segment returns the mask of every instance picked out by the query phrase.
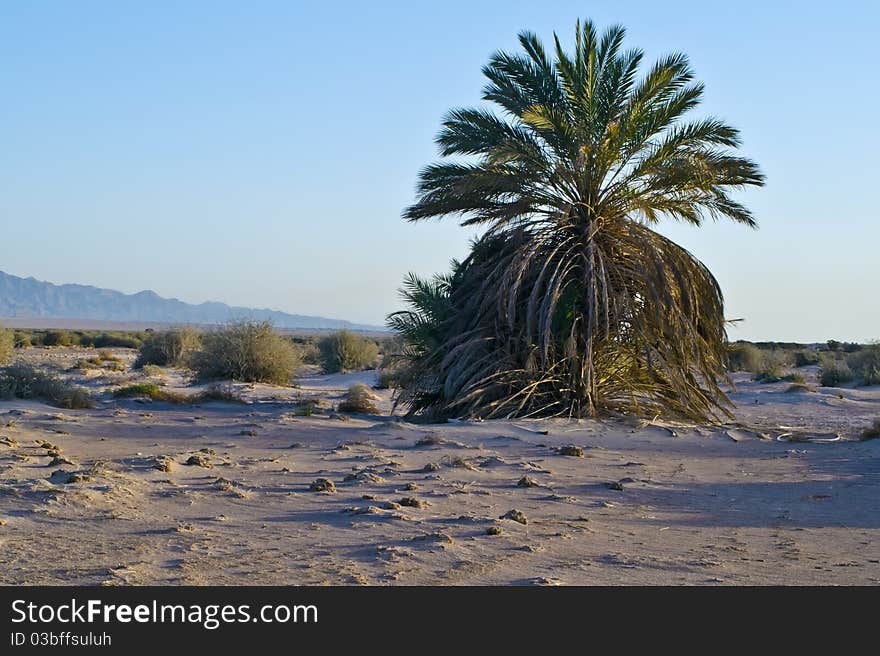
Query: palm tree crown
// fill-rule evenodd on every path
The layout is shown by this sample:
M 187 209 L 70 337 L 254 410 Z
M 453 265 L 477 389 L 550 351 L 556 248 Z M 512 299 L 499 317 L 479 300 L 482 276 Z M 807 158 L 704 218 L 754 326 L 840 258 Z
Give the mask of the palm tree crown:
M 484 227 L 470 255 L 436 291 L 448 305 L 435 325 L 431 347 L 410 358 L 410 387 L 402 396 L 417 410 L 489 416 L 539 414 L 593 415 L 603 408 L 707 417 L 724 410 L 726 399 L 717 384 L 725 374 L 723 298 L 713 275 L 690 253 L 650 228 L 663 217 L 699 224 L 707 217 L 729 219 L 755 227 L 751 212 L 729 195 L 733 190 L 764 184 L 757 164 L 734 153 L 740 142 L 738 131 L 716 118 L 687 121 L 682 117 L 698 105 L 703 92 L 683 54 L 668 55 L 639 76 L 643 52 L 623 49 L 625 29 L 613 26 L 599 38 L 591 21 L 577 25 L 574 54 L 566 53 L 556 36 L 552 61 L 535 35 L 524 31 L 519 37 L 523 54 L 495 53 L 483 71 L 489 81 L 482 96 L 502 110 L 460 109 L 448 113 L 436 141 L 445 159 L 421 171 L 417 201 L 403 213 L 410 222 L 455 214 L 463 224 Z M 415 302 L 413 310 L 391 317 L 399 330 L 414 321 L 429 322 Z

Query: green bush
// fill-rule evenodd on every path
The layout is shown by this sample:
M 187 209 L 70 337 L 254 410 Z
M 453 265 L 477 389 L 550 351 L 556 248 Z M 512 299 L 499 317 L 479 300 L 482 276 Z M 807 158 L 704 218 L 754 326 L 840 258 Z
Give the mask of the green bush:
M 372 340 L 354 333 L 348 330 L 340 330 L 321 339 L 318 343 L 322 356 L 322 365 L 325 373 L 332 373 L 370 369 L 376 367 L 379 351 L 377 344 Z
M 821 386 L 828 387 L 837 387 L 841 385 L 852 381 L 854 377 L 852 370 L 844 363 L 831 361 L 827 364 L 823 364 L 819 374 L 819 380 Z
M 15 331 L 13 335 L 15 348 L 20 348 L 25 349 L 29 348 L 33 345 L 32 340 L 31 333 L 23 331 Z
M 291 341 L 277 333 L 270 322 L 240 321 L 230 323 L 224 328 L 204 333 L 202 337 L 202 348 L 192 356 L 192 366 L 201 379 L 229 379 L 247 382 L 261 382 L 279 385 L 289 385 L 294 374 L 301 365 L 299 354 Z
M 197 351 L 200 345 L 199 334 L 191 327 L 181 327 L 175 329 L 154 333 L 148 337 L 140 348 L 139 356 L 134 364 L 134 368 L 140 368 L 148 364 L 179 367 L 188 366 L 190 357 Z
M 366 385 L 359 383 L 349 388 L 344 399 L 338 406 L 338 411 L 342 412 L 362 414 L 378 414 L 378 410 L 374 403 L 376 397 Z
M 54 406 L 67 409 L 78 409 L 94 407 L 94 403 L 89 393 L 84 389 L 70 385 L 53 375 L 36 369 L 30 365 L 19 364 L 6 367 L 0 371 L 0 397 L 42 400 L 47 403 Z
M 0 364 L 7 362 L 12 356 L 15 345 L 14 333 L 7 329 L 0 327 Z
M 71 332 L 63 330 L 49 330 L 43 336 L 43 345 L 48 346 L 54 346 L 69 347 L 79 343 L 78 338 Z
M 860 384 L 865 386 L 880 385 L 880 344 L 872 344 L 859 351 L 854 352 L 847 356 L 846 361 L 847 365 L 858 379 Z
M 800 368 L 801 367 L 819 364 L 819 356 L 818 352 L 810 350 L 801 350 L 796 352 L 795 353 L 795 366 Z
M 90 346 L 97 348 L 130 348 L 135 349 L 140 348 L 143 344 L 143 340 L 134 334 L 118 333 L 104 333 L 89 338 Z

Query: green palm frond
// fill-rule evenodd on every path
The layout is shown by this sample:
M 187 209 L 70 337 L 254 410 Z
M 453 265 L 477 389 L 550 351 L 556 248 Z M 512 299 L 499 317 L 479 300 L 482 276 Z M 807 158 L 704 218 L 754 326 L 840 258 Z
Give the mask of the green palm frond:
M 417 202 L 403 212 L 410 222 L 453 215 L 464 225 L 481 225 L 485 230 L 467 258 L 448 276 L 426 281 L 408 276 L 402 292 L 411 309 L 391 315 L 388 324 L 406 338 L 409 377 L 400 394 L 411 410 L 440 416 L 593 415 L 602 410 L 651 412 L 703 418 L 726 412 L 727 401 L 719 386 L 725 375 L 723 297 L 713 275 L 691 254 L 650 228 L 661 219 L 673 219 L 698 225 L 707 218 L 733 220 L 754 227 L 752 212 L 730 195 L 739 189 L 762 185 L 765 179 L 755 163 L 736 154 L 740 133 L 718 118 L 685 119 L 704 94 L 685 55 L 675 53 L 660 59 L 639 79 L 643 52 L 624 49 L 625 28 L 613 26 L 600 36 L 590 21 L 577 24 L 574 51 L 569 54 L 555 35 L 552 57 L 533 33 L 520 33 L 521 53 L 496 52 L 482 71 L 488 80 L 482 97 L 501 109 L 456 109 L 445 117 L 437 142 L 443 157 L 465 156 L 466 160 L 435 163 L 421 171 Z

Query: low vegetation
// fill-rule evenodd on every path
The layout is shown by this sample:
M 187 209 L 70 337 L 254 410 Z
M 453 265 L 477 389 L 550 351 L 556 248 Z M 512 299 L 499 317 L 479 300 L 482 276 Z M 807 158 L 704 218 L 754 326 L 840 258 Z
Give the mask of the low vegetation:
M 7 329 L 0 327 L 0 364 L 7 362 L 12 356 L 14 348 L 14 333 Z
M 819 383 L 824 387 L 837 387 L 843 384 L 849 383 L 854 380 L 854 375 L 851 369 L 843 362 L 830 361 L 823 365 L 819 373 Z
M 34 329 L 16 329 L 14 335 L 16 348 L 44 347 L 43 346 L 102 348 L 139 348 L 150 335 L 150 331 L 112 331 L 78 330 Z
M 153 401 L 164 402 L 176 404 L 196 404 L 211 401 L 233 402 L 238 403 L 243 401 L 230 386 L 213 385 L 204 390 L 191 394 L 186 394 L 168 390 L 154 383 L 138 383 L 119 388 L 113 394 L 114 398 L 147 398 Z
M 144 342 L 140 348 L 139 355 L 134 365 L 135 368 L 141 368 L 147 365 L 182 367 L 188 366 L 190 358 L 200 347 L 199 334 L 193 329 L 189 327 L 181 327 L 175 329 L 153 333 Z
M 18 398 L 28 400 L 38 400 L 57 407 L 67 409 L 81 409 L 94 407 L 94 402 L 88 391 L 65 382 L 56 376 L 37 369 L 29 365 L 17 364 L 0 369 L 0 398 Z
M 378 414 L 379 412 L 375 404 L 376 397 L 366 385 L 358 383 L 349 388 L 343 401 L 339 404 L 337 409 L 342 412 L 361 414 Z
M 204 333 L 201 337 L 201 349 L 193 354 L 190 365 L 201 379 L 228 379 L 246 382 L 259 382 L 280 385 L 289 385 L 295 373 L 302 363 L 298 351 L 290 340 L 278 334 L 270 322 L 239 321 L 230 323 L 222 328 Z
M 97 369 L 113 371 L 125 371 L 126 367 L 123 359 L 106 350 L 101 350 L 97 355 L 80 361 L 75 364 L 73 368 L 83 370 L 92 370 Z
M 370 369 L 377 365 L 379 353 L 379 348 L 375 341 L 364 336 L 358 335 L 348 330 L 340 330 L 321 339 L 317 345 L 321 353 L 321 363 L 325 373 L 332 373 Z
M 860 385 L 867 386 L 880 385 L 880 343 L 874 343 L 856 352 L 849 354 L 846 359 L 846 364 L 852 371 L 858 380 Z

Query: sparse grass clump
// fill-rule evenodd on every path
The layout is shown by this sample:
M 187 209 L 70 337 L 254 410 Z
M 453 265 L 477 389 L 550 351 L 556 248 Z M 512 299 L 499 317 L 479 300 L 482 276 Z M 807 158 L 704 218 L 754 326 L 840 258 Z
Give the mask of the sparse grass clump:
M 148 398 L 154 401 L 161 401 L 180 404 L 192 402 L 192 398 L 182 394 L 166 390 L 154 383 L 137 383 L 120 388 L 115 390 L 113 394 L 114 398 Z
M 331 373 L 370 369 L 376 367 L 379 351 L 377 344 L 371 339 L 354 333 L 348 330 L 340 330 L 321 339 L 318 343 L 322 358 L 322 365 L 325 373 Z
M 14 398 L 40 400 L 57 407 L 67 409 L 82 409 L 94 407 L 94 402 L 87 390 L 69 384 L 54 375 L 39 370 L 29 365 L 18 364 L 6 367 L 0 371 L 0 398 Z
M 7 329 L 0 327 L 0 364 L 7 362 L 12 356 L 15 345 L 14 333 Z
M 110 352 L 106 350 L 101 350 L 97 355 L 78 362 L 73 368 L 82 370 L 99 369 L 114 371 L 125 371 L 125 364 L 122 358 L 114 355 Z
M 171 330 L 154 333 L 141 345 L 139 355 L 134 365 L 135 368 L 140 368 L 148 364 L 163 366 L 183 367 L 188 366 L 190 357 L 200 346 L 199 335 L 195 330 L 189 327 L 182 327 Z
M 201 379 L 229 379 L 247 382 L 258 382 L 288 386 L 296 371 L 301 365 L 299 354 L 292 342 L 277 333 L 270 322 L 240 321 L 231 323 L 221 329 L 202 334 L 202 348 L 192 356 L 192 366 Z
M 358 383 L 350 387 L 343 401 L 339 404 L 338 409 L 340 412 L 344 412 L 362 414 L 379 414 L 378 409 L 374 403 L 376 397 L 366 385 Z
M 164 377 L 164 371 L 160 366 L 152 364 L 147 364 L 142 367 L 143 374 L 148 377 Z

